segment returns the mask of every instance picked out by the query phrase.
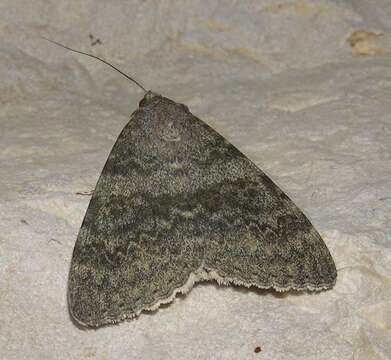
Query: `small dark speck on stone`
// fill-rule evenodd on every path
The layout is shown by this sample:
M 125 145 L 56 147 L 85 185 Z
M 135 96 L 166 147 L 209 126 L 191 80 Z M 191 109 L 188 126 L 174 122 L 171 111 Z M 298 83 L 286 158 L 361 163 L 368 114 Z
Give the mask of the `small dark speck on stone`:
M 53 242 L 55 242 L 59 244 L 62 244 L 61 241 L 58 240 L 54 238 L 50 238 L 48 241 L 48 243 Z
M 89 34 L 89 37 L 91 42 L 91 46 L 94 46 L 98 44 L 102 44 L 101 40 L 99 38 L 95 38 L 92 34 Z
M 260 346 L 256 346 L 258 347 L 255 347 L 254 352 L 256 353 L 260 353 L 262 350 Z
M 79 195 L 86 196 L 90 196 L 92 195 L 94 191 L 92 190 L 89 192 L 77 192 L 74 194 Z

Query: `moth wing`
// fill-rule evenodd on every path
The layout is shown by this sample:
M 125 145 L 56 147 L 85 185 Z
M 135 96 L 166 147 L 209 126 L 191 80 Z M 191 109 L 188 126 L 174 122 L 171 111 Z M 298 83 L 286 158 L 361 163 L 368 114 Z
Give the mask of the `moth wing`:
M 220 235 L 209 241 L 204 260 L 204 267 L 208 272 L 210 277 L 221 283 L 231 283 L 262 288 L 273 288 L 279 291 L 292 289 L 299 290 L 319 290 L 331 288 L 335 283 L 337 274 L 334 262 L 322 238 L 305 215 L 266 175 L 257 168 L 253 170 L 257 175 L 232 184 L 221 186 L 219 194 L 222 205 L 214 216 L 214 226 L 219 226 L 221 230 Z M 248 167 L 254 166 L 249 162 Z
M 156 119 L 140 106 L 122 131 L 112 149 L 95 188 L 78 235 L 73 253 L 68 282 L 68 305 L 72 317 L 83 326 L 98 326 L 115 322 L 138 315 L 143 310 L 156 308 L 162 303 L 171 301 L 177 292 L 187 292 L 196 280 L 194 274 L 202 261 L 198 243 L 190 240 L 184 228 L 185 224 L 172 211 L 176 205 L 175 197 L 164 193 L 164 186 L 158 194 L 160 187 L 153 182 L 159 181 L 159 173 L 165 165 L 158 148 L 152 149 L 155 145 L 156 132 L 153 128 Z

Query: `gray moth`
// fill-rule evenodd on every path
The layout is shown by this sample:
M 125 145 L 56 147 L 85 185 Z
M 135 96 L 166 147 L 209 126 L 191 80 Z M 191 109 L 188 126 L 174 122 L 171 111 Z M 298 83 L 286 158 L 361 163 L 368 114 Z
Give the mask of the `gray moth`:
M 196 281 L 215 280 L 220 284 L 236 284 L 280 291 L 295 290 L 317 291 L 331 288 L 335 283 L 337 274 L 334 262 L 322 238 L 304 214 L 280 188 L 250 160 L 222 136 L 191 113 L 187 106 L 145 89 L 133 79 L 120 72 L 139 85 L 146 93 L 119 136 L 111 151 L 95 188 L 78 235 L 73 253 L 68 280 L 68 304 L 71 315 L 80 325 L 96 327 L 135 317 L 145 310 L 153 310 L 173 300 L 176 294 L 188 292 Z M 103 60 L 56 43 L 70 50 L 94 57 L 113 67 Z

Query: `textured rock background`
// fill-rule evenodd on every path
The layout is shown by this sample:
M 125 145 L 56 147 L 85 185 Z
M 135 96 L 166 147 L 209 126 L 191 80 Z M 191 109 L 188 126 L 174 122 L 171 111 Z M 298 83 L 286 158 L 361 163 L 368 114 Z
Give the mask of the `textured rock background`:
M 387 359 L 391 357 L 391 13 L 389 1 L 256 1 L 33 1 L 4 0 L 0 4 L 0 307 L 0 359 L 179 359 Z M 187 295 L 153 313 L 144 313 L 136 320 L 96 330 L 82 331 L 69 318 L 66 303 L 66 283 L 73 246 L 90 197 L 76 194 L 92 190 L 115 140 L 142 96 L 139 89 L 99 62 L 65 51 L 39 38 L 40 34 L 107 59 L 153 90 L 189 106 L 191 111 L 219 131 L 267 173 L 304 211 L 324 238 L 339 269 L 337 284 L 333 290 L 317 294 L 281 294 L 237 287 L 220 287 L 212 283 L 198 285 Z M 253 352 L 258 345 L 262 352 Z

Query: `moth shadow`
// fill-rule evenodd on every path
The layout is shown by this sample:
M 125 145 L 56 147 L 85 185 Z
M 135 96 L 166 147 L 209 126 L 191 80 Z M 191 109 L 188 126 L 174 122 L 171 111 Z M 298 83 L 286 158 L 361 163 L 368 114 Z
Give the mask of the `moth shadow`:
M 240 293 L 244 296 L 249 293 L 253 293 L 259 296 L 272 296 L 279 299 L 282 299 L 289 296 L 299 296 L 303 294 L 312 294 L 314 293 L 304 290 L 297 290 L 291 289 L 288 291 L 278 291 L 272 288 L 266 289 L 259 288 L 255 286 L 245 287 L 247 286 L 232 284 L 220 284 L 216 281 L 212 281 L 202 281 L 195 283 L 189 291 L 185 293 L 177 293 L 174 298 L 170 302 L 162 304 L 156 309 L 152 310 L 143 311 L 142 314 L 152 316 L 159 311 L 166 309 L 173 305 L 174 302 L 179 301 L 183 301 L 190 296 L 193 291 L 197 291 L 197 288 L 206 287 L 211 287 L 218 291 L 227 291 L 229 288 L 236 292 Z
M 303 294 L 311 294 L 311 292 L 304 290 L 297 290 L 291 289 L 287 291 L 278 291 L 273 288 L 264 289 L 253 286 L 247 287 L 247 286 L 230 283 L 228 284 L 220 284 L 215 281 L 206 281 L 204 282 L 200 282 L 195 284 L 194 288 L 200 286 L 209 286 L 213 287 L 218 291 L 226 291 L 227 289 L 231 289 L 236 292 L 240 293 L 244 296 L 249 293 L 253 293 L 259 296 L 272 296 L 279 299 L 284 298 L 290 296 L 299 296 Z

